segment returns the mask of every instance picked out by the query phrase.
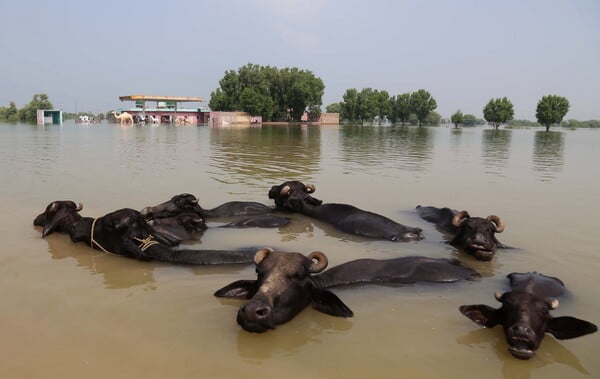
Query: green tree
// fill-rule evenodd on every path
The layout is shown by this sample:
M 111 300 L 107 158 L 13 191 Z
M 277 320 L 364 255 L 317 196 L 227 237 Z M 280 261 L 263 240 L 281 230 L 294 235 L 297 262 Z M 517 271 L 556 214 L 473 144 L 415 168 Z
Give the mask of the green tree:
M 326 112 L 331 113 L 341 113 L 342 111 L 342 103 L 340 102 L 336 102 L 338 103 L 333 103 L 327 106 L 326 107 Z
M 358 92 L 355 88 L 351 88 L 346 90 L 345 94 L 343 96 L 343 101 L 341 105 L 342 110 L 340 116 L 343 120 L 347 120 L 351 122 L 356 122 L 358 119 Z
M 423 89 L 417 91 L 410 94 L 410 108 L 411 112 L 415 114 L 417 118 L 420 127 L 422 125 L 424 120 L 429 114 L 431 112 L 437 108 L 437 103 L 430 93 Z
M 395 123 L 400 121 L 403 126 L 408 120 L 411 112 L 410 103 L 410 93 L 405 93 L 398 95 L 393 99 L 392 108 L 392 122 Z
M 548 95 L 541 98 L 537 104 L 536 115 L 538 122 L 546 127 L 546 131 L 549 131 L 550 126 L 553 124 L 560 124 L 570 108 L 569 101 L 564 97 L 553 95 Z
M 440 124 L 442 117 L 440 114 L 434 111 L 431 111 L 423 121 L 424 126 L 425 125 L 429 125 L 436 126 L 440 125 Z
M 507 97 L 502 97 L 504 98 L 491 99 L 483 109 L 484 119 L 491 124 L 497 129 L 501 124 L 506 123 L 513 119 L 514 114 L 513 105 Z
M 219 88 L 212 92 L 209 104 L 210 108 L 217 111 L 232 111 L 239 110 L 262 115 L 264 120 L 282 119 L 289 115 L 292 120 L 299 121 L 305 111 L 310 113 L 314 117 L 321 113 L 322 97 L 325 88 L 321 79 L 314 76 L 311 71 L 294 68 L 279 69 L 269 66 L 261 66 L 249 63 L 236 70 L 226 71 L 223 78 L 219 82 Z
M 35 123 L 37 119 L 37 110 L 40 109 L 50 110 L 54 108 L 50 101 L 47 94 L 34 94 L 32 100 L 23 108 L 19 110 L 19 120 L 26 122 Z
M 455 128 L 458 128 L 458 125 L 462 123 L 464 119 L 463 113 L 459 110 L 457 110 L 451 117 L 451 121 L 455 126 Z
M 19 121 L 19 112 L 14 102 L 11 101 L 8 107 L 0 107 L 0 121 L 4 121 L 15 122 Z

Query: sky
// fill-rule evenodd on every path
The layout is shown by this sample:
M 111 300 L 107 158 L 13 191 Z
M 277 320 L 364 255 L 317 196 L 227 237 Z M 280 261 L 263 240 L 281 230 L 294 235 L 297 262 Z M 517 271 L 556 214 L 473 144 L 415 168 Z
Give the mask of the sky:
M 249 63 L 280 68 L 293 67 L 310 71 L 325 83 L 323 106 L 340 101 L 348 88 L 373 88 L 393 95 L 425 89 L 437 100 L 437 113 L 448 118 L 457 110 L 482 117 L 482 108 L 491 98 L 508 97 L 514 105 L 515 119 L 535 120 L 535 107 L 542 96 L 554 94 L 566 97 L 572 105 L 565 119 L 600 120 L 600 0 L 505 0 L 501 1 L 383 0 L 172 0 L 164 1 L 0 0 L 0 106 L 6 106 L 13 100 L 20 109 L 37 93 L 46 93 L 56 109 L 68 112 L 83 111 L 104 112 L 132 105 L 118 101 L 119 96 L 135 94 L 202 97 L 208 100 L 226 71 L 235 70 Z

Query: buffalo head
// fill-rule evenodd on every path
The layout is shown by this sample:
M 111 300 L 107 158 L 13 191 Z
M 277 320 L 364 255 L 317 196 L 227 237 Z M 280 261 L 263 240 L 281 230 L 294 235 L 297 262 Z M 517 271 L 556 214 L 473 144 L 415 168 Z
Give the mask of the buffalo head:
M 454 246 L 461 249 L 473 255 L 480 260 L 491 260 L 497 248 L 502 245 L 495 237 L 495 233 L 500 233 L 504 231 L 505 227 L 504 222 L 497 216 L 491 215 L 486 218 L 474 217 L 470 217 L 469 213 L 464 210 L 455 214 L 452 220 L 452 224 L 457 228 L 457 233 L 450 242 Z
M 497 325 L 502 325 L 509 348 L 509 352 L 515 357 L 521 359 L 528 359 L 534 356 L 542 341 L 545 333 L 550 333 L 558 339 L 567 339 L 579 337 L 597 331 L 597 327 L 592 323 L 572 317 L 551 317 L 550 310 L 558 308 L 558 300 L 546 297 L 542 297 L 526 291 L 513 291 L 502 294 L 496 292 L 496 299 L 503 304 L 498 310 L 484 304 L 474 305 L 464 305 L 459 308 L 461 313 L 479 325 L 485 327 L 493 327 Z
M 315 186 L 310 184 L 306 185 L 299 181 L 289 181 L 277 186 L 273 186 L 269 192 L 268 197 L 273 200 L 278 208 L 296 212 L 300 212 L 303 208 L 305 203 L 315 206 L 321 205 L 322 201 L 311 196 L 310 194 L 315 192 Z
M 171 240 L 182 241 L 187 241 L 199 238 L 207 228 L 204 218 L 200 215 L 195 213 L 183 213 L 176 216 L 165 218 L 160 218 L 150 221 L 152 228 L 156 234 L 159 234 Z
M 244 329 L 251 332 L 264 332 L 290 320 L 303 309 L 310 304 L 315 309 L 328 314 L 341 317 L 350 317 L 354 314 L 335 294 L 316 285 L 311 278 L 311 274 L 320 272 L 327 267 L 327 257 L 321 252 L 313 252 L 307 257 L 299 253 L 276 252 L 270 249 L 262 249 L 257 252 L 254 259 L 256 266 L 257 280 L 237 280 L 214 293 L 218 297 L 232 297 L 250 299 L 247 303 L 241 306 L 237 315 L 237 322 Z
M 198 203 L 198 199 L 193 195 L 185 193 L 174 196 L 168 201 L 164 202 L 152 207 L 146 207 L 142 209 L 140 213 L 146 220 L 171 217 L 184 213 L 191 213 L 202 214 L 202 209 Z
M 77 213 L 82 210 L 83 206 L 81 203 L 77 204 L 72 201 L 54 201 L 47 206 L 45 211 L 36 217 L 33 222 L 35 226 L 43 226 L 42 237 L 44 237 L 54 232 L 69 233 L 71 226 L 83 217 Z

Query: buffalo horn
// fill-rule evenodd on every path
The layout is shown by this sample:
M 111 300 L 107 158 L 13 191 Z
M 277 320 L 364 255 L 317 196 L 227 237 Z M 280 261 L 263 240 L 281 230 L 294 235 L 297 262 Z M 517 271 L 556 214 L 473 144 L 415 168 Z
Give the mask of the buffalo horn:
M 273 249 L 269 248 L 264 248 L 259 250 L 255 253 L 254 260 L 255 264 L 258 265 L 260 264 L 269 253 L 273 252 Z
M 487 219 L 495 224 L 496 232 L 497 233 L 501 233 L 503 232 L 505 228 L 505 224 L 504 223 L 498 216 L 494 215 L 491 215 L 487 217 Z
M 48 212 L 54 212 L 56 211 L 58 207 L 58 203 L 55 201 L 56 202 L 52 202 L 48 210 Z
M 82 210 L 83 208 L 83 204 L 80 202 L 79 201 L 77 208 L 74 210 L 78 212 Z
M 285 196 L 289 193 L 291 189 L 289 185 L 284 186 L 280 191 L 280 195 L 282 196 Z
M 559 300 L 557 299 L 553 299 L 547 298 L 546 301 L 547 305 L 553 310 L 558 308 L 559 306 Z
M 328 264 L 328 260 L 324 253 L 323 253 L 319 251 L 315 251 L 311 253 L 310 253 L 308 257 L 312 262 L 309 268 L 309 272 L 314 273 L 318 273 L 325 269 L 326 268 Z
M 309 185 L 305 185 L 305 191 L 308 193 L 314 193 L 316 191 L 316 187 L 312 184 L 307 184 Z
M 452 222 L 452 224 L 457 227 L 459 227 L 463 219 L 468 218 L 470 217 L 469 213 L 465 210 L 459 212 L 453 217 Z
M 500 292 L 495 292 L 495 296 L 496 300 L 500 301 L 501 303 L 502 293 Z
M 197 197 L 193 196 L 194 200 L 193 201 L 194 204 L 196 204 L 200 201 L 199 200 Z

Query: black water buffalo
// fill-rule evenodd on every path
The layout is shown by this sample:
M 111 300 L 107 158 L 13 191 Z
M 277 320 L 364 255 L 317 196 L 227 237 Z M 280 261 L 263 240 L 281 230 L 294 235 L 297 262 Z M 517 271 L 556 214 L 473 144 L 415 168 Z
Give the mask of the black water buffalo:
M 194 213 L 184 213 L 171 217 L 154 219 L 148 222 L 151 226 L 155 233 L 163 236 L 174 243 L 168 246 L 176 246 L 182 241 L 198 240 L 207 228 L 204 218 L 198 214 Z
M 255 215 L 261 215 L 273 212 L 273 208 L 257 202 L 234 201 L 224 203 L 212 209 L 204 209 L 198 203 L 198 199 L 193 195 L 184 193 L 174 196 L 169 200 L 152 207 L 146 207 L 141 210 L 141 214 L 147 219 L 164 218 L 174 216 L 183 213 L 196 213 L 201 215 L 205 218 L 212 218 Z
M 534 356 L 541 343 L 545 333 L 549 333 L 560 339 L 570 339 L 596 332 L 598 328 L 592 323 L 569 316 L 553 317 L 548 312 L 559 307 L 557 298 L 565 292 L 564 283 L 557 278 L 546 276 L 536 272 L 528 273 L 512 273 L 507 276 L 510 281 L 510 291 L 503 294 L 497 292 L 495 296 L 502 305 L 499 310 L 483 304 L 475 305 L 464 305 L 459 308 L 461 313 L 483 327 L 492 327 L 502 324 L 511 355 L 520 359 L 528 359 Z
M 492 259 L 497 248 L 510 248 L 498 241 L 495 236 L 496 233 L 502 233 L 506 227 L 504 223 L 497 215 L 491 215 L 486 218 L 476 217 L 471 217 L 468 212 L 463 210 L 459 212 L 448 208 L 439 208 L 419 205 L 416 212 L 425 220 L 434 223 L 441 232 L 446 234 L 451 238 L 449 242 L 453 246 L 466 252 L 481 260 L 487 261 Z
M 42 238 L 54 232 L 69 233 L 73 224 L 79 221 L 82 217 L 79 213 L 83 207 L 82 203 L 77 204 L 72 201 L 54 201 L 47 206 L 44 212 L 39 215 L 35 218 L 33 223 L 34 225 L 43 227 Z
M 414 241 L 423 239 L 422 229 L 405 226 L 381 215 L 360 209 L 348 204 L 322 203 L 322 201 L 311 196 L 315 189 L 315 185 L 306 185 L 298 181 L 288 181 L 280 185 L 272 187 L 268 195 L 275 203 L 278 208 L 301 213 L 332 225 L 346 233 L 377 239 L 384 239 L 392 241 Z
M 95 219 L 86 216 L 72 226 L 70 233 L 71 241 L 78 242 L 83 241 L 94 248 L 110 254 L 116 254 L 142 260 L 151 260 L 176 263 L 205 265 L 214 264 L 252 263 L 254 255 L 254 251 L 206 250 L 186 250 L 168 248 L 175 242 L 167 235 L 156 233 L 146 222 L 139 212 L 132 209 L 124 208 Z
M 215 296 L 251 299 L 238 310 L 237 322 L 244 329 L 251 332 L 264 332 L 290 320 L 310 303 L 314 309 L 324 313 L 340 317 L 352 317 L 353 313 L 335 294 L 326 288 L 359 283 L 390 284 L 412 284 L 418 282 L 451 282 L 479 277 L 475 271 L 452 259 L 435 259 L 423 257 L 405 257 L 385 260 L 365 259 L 354 260 L 332 268 L 318 275 L 313 275 L 324 270 L 328 263 L 327 257 L 321 252 L 313 252 L 307 257 L 299 253 L 276 252 L 270 249 L 260 249 L 253 258 L 256 264 L 257 280 L 238 280 L 215 292 Z

